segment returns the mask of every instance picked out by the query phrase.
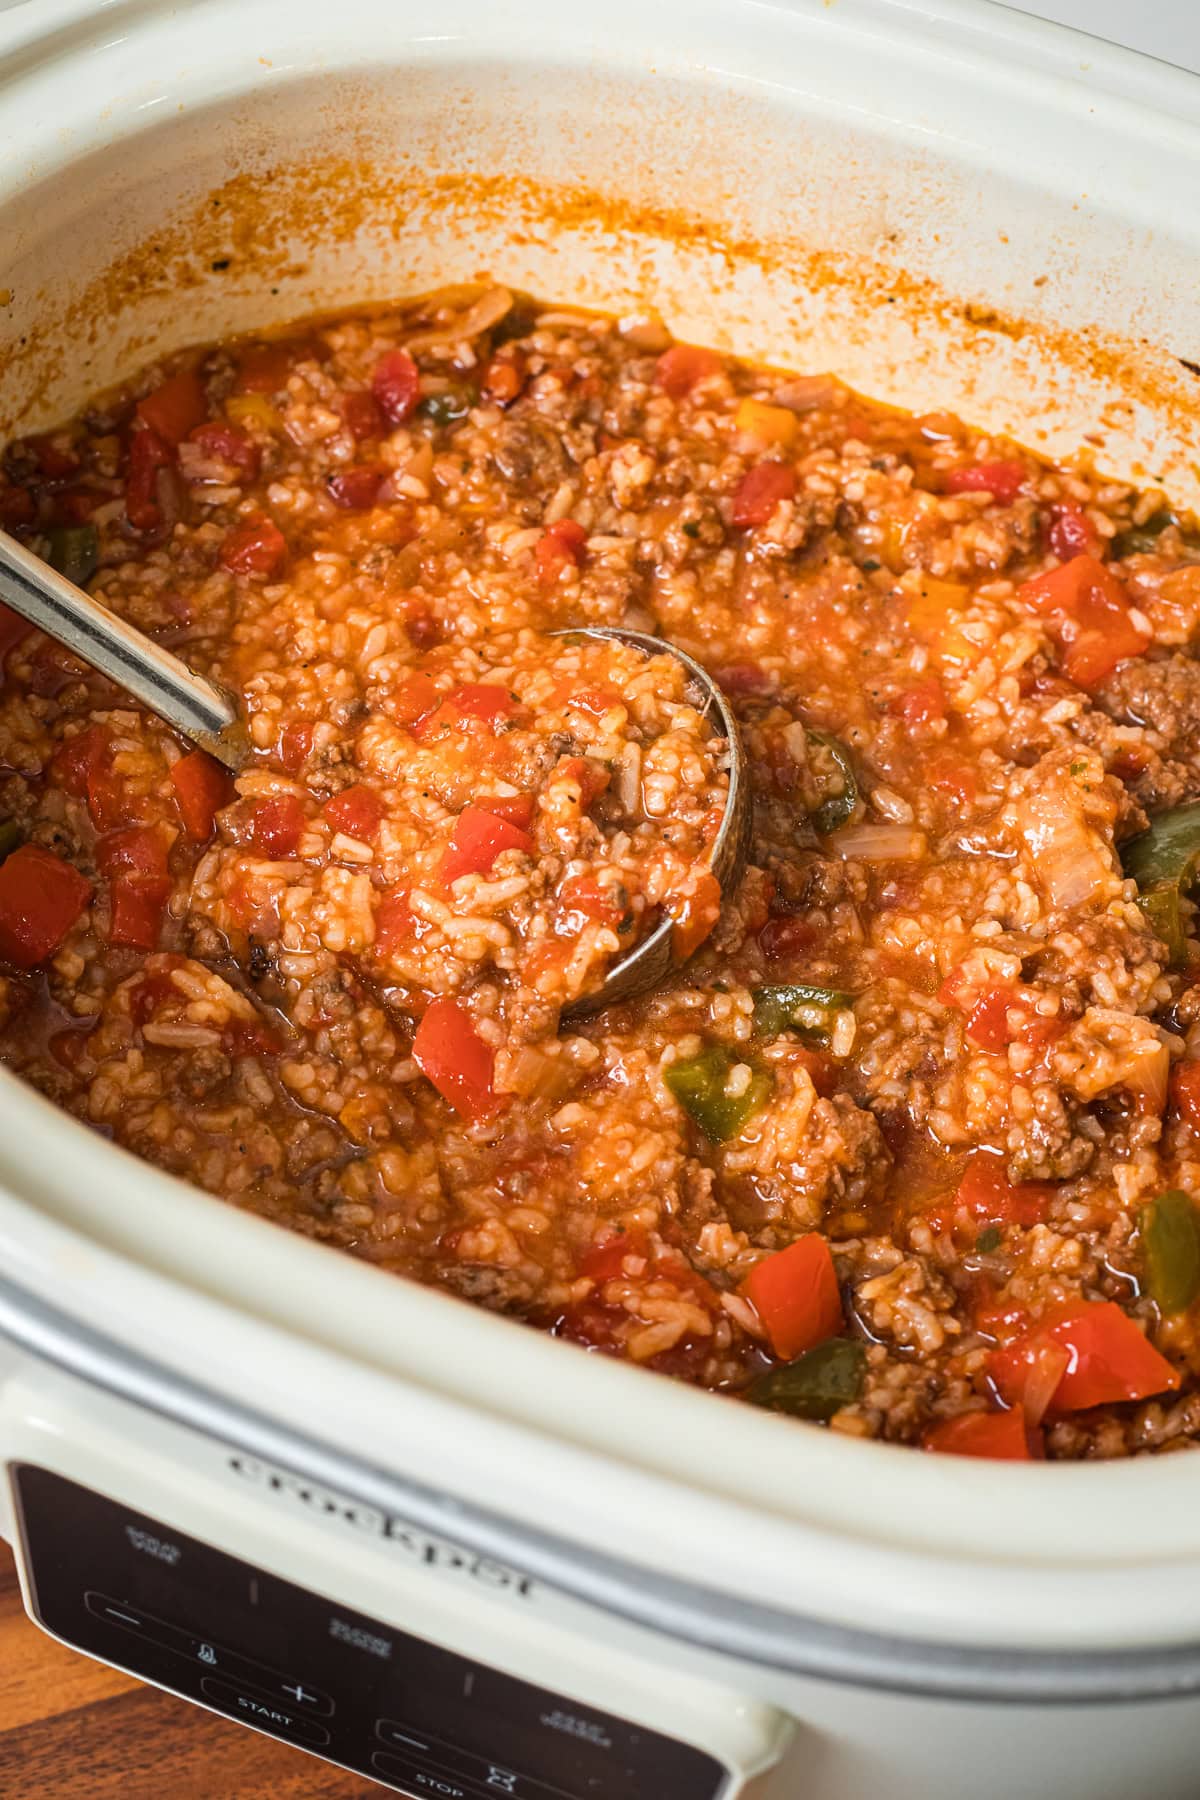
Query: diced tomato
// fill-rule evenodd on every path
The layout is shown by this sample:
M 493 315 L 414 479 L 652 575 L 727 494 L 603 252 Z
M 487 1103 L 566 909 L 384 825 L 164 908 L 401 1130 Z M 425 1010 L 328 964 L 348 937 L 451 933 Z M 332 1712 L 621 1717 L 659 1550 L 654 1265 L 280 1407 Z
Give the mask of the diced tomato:
M 45 480 L 55 482 L 67 479 L 77 471 L 80 465 L 80 458 L 74 445 L 58 443 L 53 435 L 41 435 L 26 440 L 27 446 L 33 450 L 37 460 L 39 473 Z
M 0 664 L 2 664 L 8 653 L 15 645 L 34 628 L 18 613 L 0 603 Z
M 1048 1344 L 1067 1351 L 1067 1362 L 1045 1410 L 1051 1416 L 1108 1404 L 1145 1399 L 1180 1387 L 1181 1375 L 1150 1343 L 1135 1323 L 1114 1301 L 1081 1302 L 1047 1318 L 1030 1336 L 992 1353 L 989 1370 L 999 1392 L 1013 1405 L 1022 1402 L 1027 1387 L 1037 1370 L 1039 1350 Z
M 1098 556 L 1100 541 L 1082 509 L 1072 502 L 1065 502 L 1051 507 L 1047 539 L 1051 552 L 1065 563 L 1080 555 Z
M 390 706 L 391 715 L 399 723 L 413 729 L 424 723 L 438 708 L 440 696 L 432 679 L 427 673 L 419 672 L 403 683 L 392 698 Z
M 518 398 L 525 384 L 526 374 L 525 356 L 518 348 L 512 347 L 494 355 L 490 360 L 485 370 L 482 385 L 482 395 L 488 401 L 502 408 L 509 406 Z
M 968 758 L 953 750 L 942 749 L 927 757 L 925 762 L 924 777 L 928 786 L 960 806 L 965 807 L 973 804 L 977 797 L 977 781 L 974 766 Z
M 618 1231 L 611 1234 L 600 1243 L 592 1245 L 583 1255 L 578 1266 L 579 1276 L 593 1280 L 598 1287 L 622 1274 L 624 1260 L 630 1256 L 649 1258 L 649 1243 L 645 1232 L 639 1229 L 629 1231 Z
M 482 810 L 523 829 L 527 830 L 532 822 L 536 806 L 536 797 L 526 792 L 510 796 L 489 796 L 478 798 L 475 804 Z
M 1012 989 L 1007 987 L 994 987 L 983 990 L 967 1016 L 966 1035 L 971 1042 L 990 1052 L 1004 1051 L 1009 1044 L 1008 1014 L 1014 998 Z
M 93 885 L 68 863 L 40 846 L 29 844 L 20 846 L 0 864 L 0 957 L 22 970 L 39 964 L 56 951 L 90 903 Z
M 814 1233 L 801 1237 L 784 1250 L 763 1259 L 742 1283 L 740 1292 L 752 1303 L 765 1329 L 775 1355 L 783 1361 L 792 1360 L 838 1332 L 843 1324 L 842 1302 L 829 1245 L 822 1235 Z
M 1200 1133 L 1200 1062 L 1191 1061 L 1178 1064 L 1171 1074 L 1169 1091 L 1172 1105 L 1176 1113 L 1191 1130 Z
M 627 894 L 618 883 L 603 883 L 593 877 L 580 876 L 567 880 L 559 890 L 558 900 L 567 913 L 582 913 L 588 918 L 611 927 L 617 926 L 629 913 Z
M 440 878 L 447 886 L 468 873 L 487 873 L 502 852 L 513 848 L 532 854 L 534 846 L 530 833 L 491 812 L 469 806 L 460 815 L 440 866 Z
M 409 889 L 397 887 L 387 891 L 382 896 L 375 917 L 375 950 L 383 956 L 390 955 L 413 930 L 414 918 L 409 901 Z
M 367 390 L 355 390 L 342 395 L 341 412 L 351 436 L 358 442 L 381 436 L 384 429 L 383 415 L 374 394 Z
M 1006 1412 L 970 1412 L 936 1423 L 927 1429 L 921 1439 L 921 1449 L 963 1456 L 990 1458 L 1000 1460 L 1036 1460 L 1045 1456 L 1040 1428 L 1028 1426 L 1022 1411 L 1018 1409 Z
M 927 731 L 931 725 L 940 723 L 946 719 L 946 697 L 941 683 L 935 676 L 925 678 L 894 696 L 888 703 L 887 711 L 902 721 L 908 731 L 916 735 Z
M 818 929 L 804 916 L 797 914 L 784 914 L 769 918 L 758 934 L 758 941 L 764 953 L 770 961 L 779 961 L 799 957 L 812 948 L 820 935 Z
M 375 366 L 372 374 L 371 391 L 388 424 L 393 427 L 401 426 L 412 414 L 419 396 L 419 373 L 416 363 L 408 352 L 401 348 L 386 353 Z
M 203 750 L 197 749 L 180 758 L 172 765 L 171 776 L 180 812 L 187 835 L 196 842 L 205 843 L 212 835 L 217 811 L 228 802 L 232 794 L 232 784 L 228 773 L 217 760 Z
M 255 347 L 244 353 L 240 360 L 235 388 L 239 394 L 273 394 L 285 388 L 295 360 L 303 353 L 303 347 L 281 342 Z
M 1008 1180 L 1003 1157 L 978 1150 L 972 1156 L 959 1182 L 954 1202 L 980 1224 L 1016 1224 L 1027 1228 L 1044 1221 L 1048 1206 L 1056 1191 L 1053 1183 L 1035 1182 L 1013 1184 Z
M 254 801 L 250 824 L 250 841 L 253 848 L 262 855 L 273 860 L 285 860 L 294 855 L 306 824 L 305 810 L 298 797 L 290 794 Z
M 944 492 L 951 494 L 974 492 L 987 492 L 1000 504 L 1011 504 L 1016 498 L 1026 478 L 1026 471 L 1023 465 L 1014 461 L 991 461 L 957 467 L 946 472 L 943 480 Z
M 188 441 L 197 445 L 205 455 L 232 465 L 250 481 L 257 478 L 261 465 L 261 448 L 233 425 L 223 421 L 212 421 L 202 424 L 190 432 Z
M 553 586 L 568 567 L 579 568 L 583 563 L 588 534 L 583 526 L 570 519 L 562 519 L 547 529 L 535 547 L 535 554 L 539 582 L 544 586 Z
M 1096 686 L 1121 662 L 1146 650 L 1152 637 L 1132 620 L 1125 588 L 1111 571 L 1089 554 L 1080 556 L 1022 584 L 1017 597 L 1032 610 L 1048 618 L 1063 648 L 1063 673 L 1077 686 L 1087 689 Z
M 469 683 L 454 689 L 431 716 L 422 722 L 421 731 L 444 725 L 453 725 L 464 718 L 478 720 L 496 731 L 504 724 L 518 716 L 524 710 L 521 703 L 511 691 L 499 684 L 485 683 Z
M 467 1008 L 454 998 L 440 997 L 431 1002 L 419 1024 L 413 1043 L 413 1057 L 423 1074 L 458 1113 L 471 1121 L 492 1116 L 502 1103 L 494 1088 L 494 1051 L 479 1037 Z
M 36 504 L 29 489 L 21 485 L 0 485 L 0 526 L 10 531 L 19 531 L 34 524 L 37 514 Z
M 207 419 L 207 402 L 203 387 L 194 371 L 181 371 L 167 380 L 137 404 L 137 414 L 144 424 L 168 444 L 177 445 Z
M 699 383 L 721 372 L 723 365 L 722 358 L 713 350 L 686 344 L 675 344 L 657 358 L 655 377 L 657 384 L 673 399 L 683 399 Z
M 276 573 L 287 556 L 287 543 L 282 533 L 272 520 L 259 516 L 235 526 L 226 534 L 220 553 L 220 561 L 224 567 L 237 574 L 270 576 Z
M 298 773 L 311 751 L 314 727 L 310 721 L 294 721 L 285 727 L 281 732 L 276 753 L 281 764 L 288 773 L 294 775 Z
M 326 479 L 326 489 L 335 504 L 344 510 L 369 510 L 376 502 L 389 473 L 385 468 L 371 465 L 357 465 L 331 475 Z
M 794 497 L 796 486 L 796 475 L 793 466 L 771 459 L 755 465 L 744 475 L 733 496 L 732 517 L 734 525 L 740 529 L 758 527 L 768 523 L 779 503 Z
M 51 498 L 49 523 L 53 526 L 88 524 L 97 508 L 111 498 L 110 494 L 95 489 L 79 486 L 57 492 Z
M 377 834 L 383 814 L 383 803 L 373 790 L 361 784 L 354 784 L 331 798 L 324 806 L 325 816 L 336 831 L 367 843 Z
M 145 426 L 134 431 L 130 439 L 125 492 L 126 514 L 131 526 L 140 531 L 151 532 L 159 530 L 164 520 L 158 489 L 159 471 L 172 466 L 173 454 L 167 443 L 153 430 Z
M 584 711 L 599 719 L 616 707 L 622 704 L 622 697 L 614 686 L 606 682 L 601 682 L 586 686 L 578 686 L 573 683 L 561 684 L 565 692 L 562 700 L 568 709 Z
M 606 792 L 611 782 L 611 773 L 595 759 L 575 756 L 563 758 L 557 766 L 556 776 L 575 782 L 580 787 L 580 809 L 586 813 L 598 797 Z
M 757 695 L 768 693 L 773 685 L 771 676 L 757 662 L 747 661 L 724 666 L 715 672 L 715 679 L 729 695 Z

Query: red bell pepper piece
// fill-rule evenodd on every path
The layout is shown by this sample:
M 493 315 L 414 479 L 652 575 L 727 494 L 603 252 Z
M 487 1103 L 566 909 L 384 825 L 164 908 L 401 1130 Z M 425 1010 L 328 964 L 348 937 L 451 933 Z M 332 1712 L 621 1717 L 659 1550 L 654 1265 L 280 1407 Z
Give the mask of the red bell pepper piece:
M 988 492 L 999 504 L 1010 504 L 1015 500 L 1026 477 L 1024 465 L 1014 461 L 990 461 L 949 469 L 944 476 L 944 491 L 950 495 L 972 492 Z
M 159 829 L 134 825 L 111 833 L 99 839 L 96 848 L 97 867 L 110 880 L 110 909 L 109 942 L 148 952 L 157 946 L 164 911 L 172 887 L 167 865 L 168 844 Z
M 1120 662 L 1140 654 L 1149 646 L 1152 636 L 1132 620 L 1126 590 L 1111 570 L 1090 555 L 1082 555 L 1022 584 L 1017 597 L 1031 610 L 1047 617 L 1062 647 L 1062 671 L 1076 686 L 1089 689 L 1099 684 Z
M 406 350 L 398 349 L 386 353 L 375 366 L 371 382 L 371 392 L 388 424 L 393 428 L 402 425 L 412 414 L 419 396 L 419 373 L 416 363 Z
M 180 758 L 172 765 L 171 776 L 180 812 L 188 837 L 199 843 L 207 842 L 213 831 L 216 812 L 232 798 L 232 785 L 228 773 L 217 760 L 202 750 L 197 749 Z
M 1035 1460 L 1044 1457 L 1044 1447 L 1040 1427 L 1028 1425 L 1022 1412 L 1018 1409 L 1006 1412 L 970 1412 L 938 1422 L 927 1429 L 921 1439 L 921 1449 L 957 1455 L 1005 1460 Z
M 1006 1175 L 1004 1157 L 978 1150 L 970 1158 L 955 1194 L 955 1205 L 962 1208 L 979 1224 L 1016 1224 L 1027 1228 L 1044 1221 L 1048 1206 L 1056 1191 L 1053 1184 L 1038 1182 L 1013 1184 Z
M 390 955 L 406 937 L 411 935 L 415 921 L 409 901 L 409 889 L 399 887 L 386 891 L 382 896 L 375 917 L 375 934 L 374 947 L 377 953 L 384 956 Z
M 740 1292 L 750 1301 L 763 1324 L 775 1355 L 788 1362 L 840 1331 L 844 1321 L 841 1296 L 828 1242 L 818 1233 L 803 1236 L 782 1251 L 765 1258 L 745 1277 Z
M 354 784 L 326 802 L 324 809 L 325 816 L 334 829 L 360 841 L 368 842 L 376 835 L 383 815 L 383 803 L 373 790 L 361 784 Z
M 1030 1335 L 992 1353 L 989 1370 L 1000 1394 L 1012 1404 L 1020 1403 L 1037 1370 L 1039 1351 L 1053 1345 L 1067 1352 L 1067 1362 L 1046 1409 L 1051 1416 L 1108 1404 L 1139 1400 L 1180 1387 L 1181 1376 L 1143 1334 L 1134 1321 L 1114 1302 L 1081 1302 L 1050 1315 Z
M 682 399 L 700 382 L 720 372 L 723 367 L 722 358 L 714 351 L 701 347 L 685 344 L 675 344 L 657 358 L 655 377 L 658 386 L 674 399 Z
M 130 440 L 125 493 L 126 514 L 131 526 L 140 531 L 153 532 L 160 529 L 163 519 L 158 490 L 158 471 L 172 467 L 173 452 L 157 432 L 145 425 L 133 432 Z
M 294 795 L 281 795 L 276 797 L 259 799 L 254 804 L 250 822 L 250 841 L 253 848 L 262 855 L 273 860 L 285 860 L 294 855 L 306 824 L 306 814 L 301 801 Z
M 168 379 L 137 404 L 136 412 L 141 421 L 169 445 L 177 446 L 196 428 L 203 424 L 207 416 L 207 403 L 203 386 L 193 371 L 182 371 Z
M 732 508 L 733 523 L 739 530 L 765 525 L 781 502 L 793 498 L 796 490 L 796 474 L 792 465 L 769 459 L 757 464 L 746 472 L 734 494 Z
M 531 854 L 535 846 L 530 834 L 508 820 L 480 807 L 468 807 L 460 815 L 440 866 L 441 880 L 448 886 L 462 876 L 471 873 L 486 874 L 503 851 L 515 848 Z
M 282 533 L 271 519 L 259 517 L 247 520 L 235 526 L 227 533 L 221 548 L 220 559 L 223 566 L 234 573 L 269 577 L 276 574 L 287 556 L 287 543 Z
M 439 703 L 439 692 L 430 676 L 422 671 L 410 676 L 393 695 L 389 709 L 393 718 L 399 723 L 415 731 L 437 710 Z
M 93 885 L 68 863 L 40 846 L 28 844 L 19 847 L 0 864 L 0 956 L 15 966 L 26 970 L 47 959 L 58 948 L 91 901 Z
M 571 519 L 562 519 L 547 529 L 536 546 L 535 553 L 539 583 L 544 586 L 553 586 L 568 567 L 579 568 L 583 563 L 588 534 L 583 526 Z
M 459 1114 L 472 1121 L 493 1115 L 502 1103 L 494 1088 L 494 1051 L 478 1035 L 468 1011 L 460 1001 L 442 996 L 430 1004 L 420 1022 L 413 1044 L 413 1057 L 423 1074 Z

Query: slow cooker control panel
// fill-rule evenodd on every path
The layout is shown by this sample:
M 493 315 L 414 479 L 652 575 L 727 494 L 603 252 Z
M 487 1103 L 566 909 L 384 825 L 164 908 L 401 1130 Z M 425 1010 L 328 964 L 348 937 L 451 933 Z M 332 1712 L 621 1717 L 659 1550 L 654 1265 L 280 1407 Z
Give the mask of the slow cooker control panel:
M 728 1770 L 705 1752 L 502 1673 L 291 1584 L 44 1469 L 26 1464 L 12 1470 L 31 1605 L 35 1618 L 64 1642 L 181 1695 L 423 1800 L 493 1800 L 505 1794 L 527 1800 L 711 1800 L 728 1792 Z

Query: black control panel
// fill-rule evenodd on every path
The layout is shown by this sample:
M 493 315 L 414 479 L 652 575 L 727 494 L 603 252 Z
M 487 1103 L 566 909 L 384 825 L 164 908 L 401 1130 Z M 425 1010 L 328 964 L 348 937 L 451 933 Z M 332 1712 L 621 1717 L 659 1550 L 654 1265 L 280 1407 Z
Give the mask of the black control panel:
M 421 1800 L 493 1800 L 505 1794 L 528 1800 L 713 1800 L 725 1790 L 726 1770 L 706 1753 L 460 1656 L 267 1573 L 42 1468 L 22 1464 L 12 1469 L 25 1560 L 36 1617 L 54 1634 L 79 1649 Z

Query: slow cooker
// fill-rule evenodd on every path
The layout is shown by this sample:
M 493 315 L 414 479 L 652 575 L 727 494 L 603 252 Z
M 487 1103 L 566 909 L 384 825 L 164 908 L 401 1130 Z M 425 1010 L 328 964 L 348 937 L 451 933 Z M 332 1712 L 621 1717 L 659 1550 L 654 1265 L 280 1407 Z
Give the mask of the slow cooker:
M 0 1530 L 15 1543 L 31 1617 L 72 1646 L 407 1794 L 540 1800 L 953 1800 L 960 1795 L 1180 1800 L 1200 1792 L 1200 1462 L 1184 1454 L 1105 1465 L 996 1465 L 838 1439 L 585 1354 L 292 1237 L 131 1159 L 4 1075 L 0 1086 Z M 498 8 L 480 0 L 183 0 L 28 0 L 0 11 L 0 435 L 44 427 L 154 353 L 303 314 L 490 274 L 523 288 L 623 312 L 652 301 L 680 335 L 807 370 L 830 370 L 903 407 L 949 407 L 1053 455 L 1089 445 L 1099 465 L 1199 500 L 1198 78 L 978 0 L 658 0 Z

